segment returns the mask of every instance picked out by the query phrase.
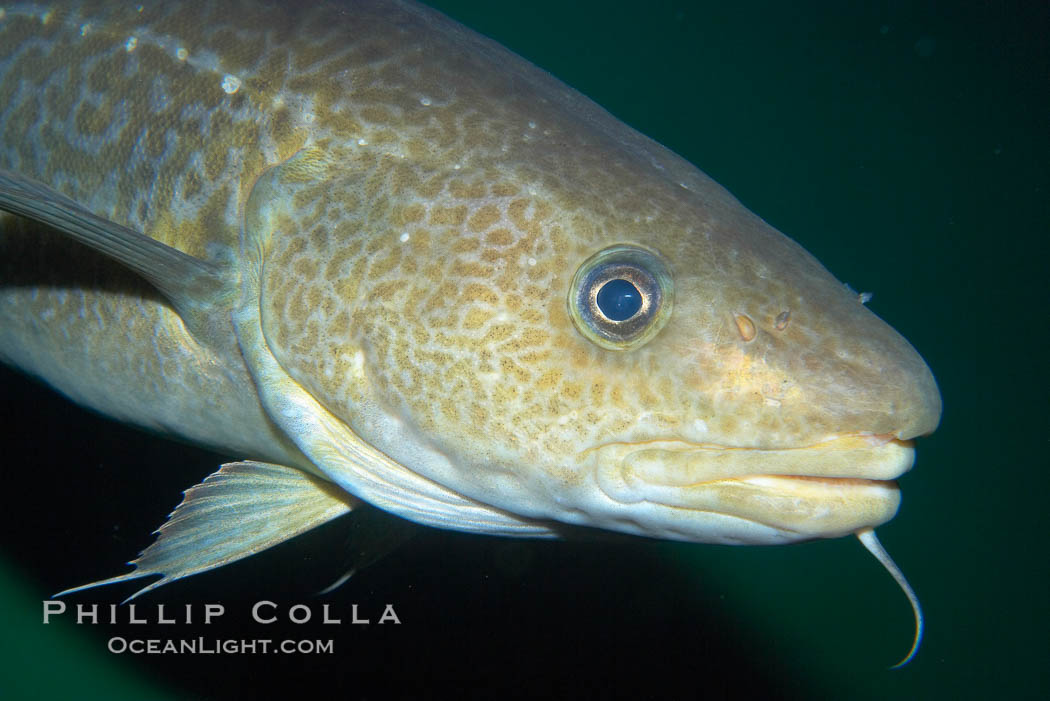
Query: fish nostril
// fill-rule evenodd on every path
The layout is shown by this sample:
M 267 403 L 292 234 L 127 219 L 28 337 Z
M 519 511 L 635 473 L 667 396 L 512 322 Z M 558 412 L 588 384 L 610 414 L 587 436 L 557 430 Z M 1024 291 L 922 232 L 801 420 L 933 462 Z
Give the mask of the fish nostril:
M 754 322 L 747 315 L 741 314 L 737 314 L 734 319 L 739 333 L 742 339 L 746 342 L 752 341 L 756 335 L 756 328 Z
M 777 315 L 774 322 L 774 328 L 779 331 L 782 331 L 786 329 L 790 320 L 790 310 L 786 310 Z

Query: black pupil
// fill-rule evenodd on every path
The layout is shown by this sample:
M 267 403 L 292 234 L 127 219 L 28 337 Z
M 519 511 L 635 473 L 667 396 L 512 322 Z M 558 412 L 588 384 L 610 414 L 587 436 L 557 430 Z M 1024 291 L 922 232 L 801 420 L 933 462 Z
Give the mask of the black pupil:
M 641 294 L 634 284 L 624 279 L 614 279 L 605 283 L 598 292 L 596 300 L 598 308 L 610 321 L 623 321 L 629 319 L 635 315 L 641 307 L 642 303 Z

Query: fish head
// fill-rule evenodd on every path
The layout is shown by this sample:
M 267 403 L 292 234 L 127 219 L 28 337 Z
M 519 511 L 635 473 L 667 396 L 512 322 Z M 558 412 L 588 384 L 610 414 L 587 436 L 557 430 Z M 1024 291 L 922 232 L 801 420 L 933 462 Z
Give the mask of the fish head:
M 915 349 L 802 248 L 728 198 L 718 205 L 708 187 L 704 199 L 682 192 L 680 207 L 663 204 L 677 216 L 643 215 L 632 236 L 612 242 L 614 234 L 575 254 L 576 272 L 568 279 L 568 313 L 573 330 L 574 373 L 582 386 L 608 388 L 606 401 L 569 410 L 570 424 L 578 430 L 579 463 L 593 479 L 588 518 L 599 512 L 606 527 L 665 538 L 722 543 L 775 543 L 843 535 L 879 525 L 895 516 L 901 496 L 894 480 L 913 466 L 913 438 L 932 432 L 940 421 L 940 396 L 932 374 Z M 641 306 L 634 314 L 651 328 L 637 336 L 603 312 L 600 294 L 614 289 L 610 278 L 626 279 L 642 299 L 653 297 L 668 308 L 653 312 Z M 615 428 L 595 416 L 594 407 L 614 405 Z
M 360 439 L 402 467 L 471 500 L 523 517 L 699 542 L 770 543 L 841 535 L 883 523 L 896 513 L 900 497 L 894 480 L 913 464 L 912 438 L 935 430 L 941 403 L 933 376 L 917 352 L 801 247 L 759 219 L 699 171 L 652 145 L 645 146 L 665 160 L 665 168 L 637 158 L 617 163 L 573 161 L 574 177 L 551 177 L 551 170 L 433 168 L 426 179 L 395 169 L 385 177 L 414 184 L 398 198 L 361 180 L 359 165 L 315 194 L 326 214 L 305 214 L 284 225 L 305 227 L 299 236 L 271 237 L 260 283 L 262 326 L 267 343 L 291 378 Z M 320 467 L 338 481 L 341 469 Z
M 351 84 L 360 120 L 313 121 L 310 128 L 346 131 L 341 137 L 320 140 L 259 180 L 247 209 L 260 328 L 266 346 L 291 384 L 278 392 L 300 391 L 352 436 L 319 449 L 312 419 L 282 420 L 304 403 L 271 412 L 327 476 L 368 500 L 361 470 L 393 483 L 398 469 L 474 502 L 521 517 L 701 542 L 768 543 L 842 535 L 885 522 L 895 514 L 900 496 L 894 480 L 913 464 L 912 438 L 935 430 L 941 401 L 931 372 L 914 349 L 800 246 L 761 220 L 693 165 L 623 124 L 571 89 L 485 40 L 453 29 L 455 41 L 442 51 L 402 49 L 403 75 L 391 74 L 371 93 Z M 427 521 L 404 506 L 413 494 L 385 496 L 381 506 Z M 383 456 L 339 463 L 358 441 Z M 440 41 L 431 31 L 420 42 Z

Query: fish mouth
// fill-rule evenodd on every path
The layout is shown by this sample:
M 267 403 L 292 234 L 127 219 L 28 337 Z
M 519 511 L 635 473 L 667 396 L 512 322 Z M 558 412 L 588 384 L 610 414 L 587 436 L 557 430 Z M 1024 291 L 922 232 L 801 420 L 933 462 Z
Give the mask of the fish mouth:
M 692 443 L 676 440 L 607 444 L 594 450 L 596 483 L 608 498 L 621 505 L 666 507 L 660 534 L 667 537 L 667 527 L 679 532 L 678 538 L 708 542 L 763 543 L 839 536 L 880 525 L 895 516 L 901 498 L 895 479 L 911 468 L 914 461 L 914 443 L 886 434 L 857 433 L 835 437 L 812 445 L 782 449 L 758 449 Z M 727 523 L 743 523 L 749 526 L 723 531 L 710 538 L 705 525 L 717 515 Z

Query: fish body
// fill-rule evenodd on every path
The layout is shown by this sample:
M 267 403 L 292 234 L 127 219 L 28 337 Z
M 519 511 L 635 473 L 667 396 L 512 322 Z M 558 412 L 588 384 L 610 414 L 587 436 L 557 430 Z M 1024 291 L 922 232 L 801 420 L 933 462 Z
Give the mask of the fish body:
M 895 479 L 913 465 L 912 438 L 935 430 L 941 401 L 932 375 L 917 352 L 802 248 L 761 220 L 700 171 L 519 57 L 422 6 L 403 2 L 273 3 L 261 1 L 6 6 L 0 26 L 0 208 L 19 215 L 0 218 L 0 357 L 103 413 L 242 457 L 194 489 L 130 576 L 165 574 L 161 582 L 225 563 L 347 511 L 360 499 L 419 523 L 462 530 L 525 536 L 557 536 L 565 524 L 699 542 L 769 544 L 857 533 L 877 550 L 871 529 L 894 517 L 900 499 Z M 201 555 L 204 532 L 221 544 L 222 557 Z

